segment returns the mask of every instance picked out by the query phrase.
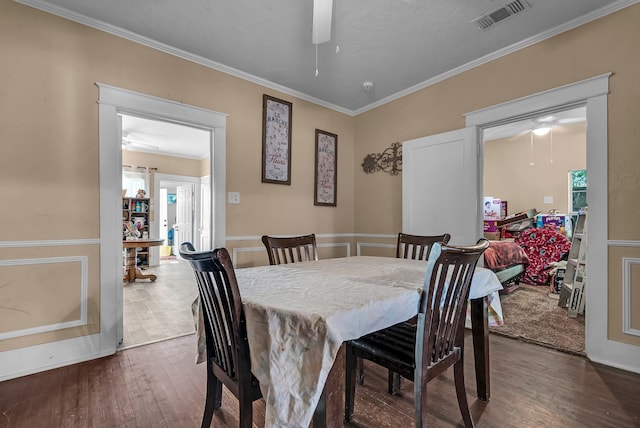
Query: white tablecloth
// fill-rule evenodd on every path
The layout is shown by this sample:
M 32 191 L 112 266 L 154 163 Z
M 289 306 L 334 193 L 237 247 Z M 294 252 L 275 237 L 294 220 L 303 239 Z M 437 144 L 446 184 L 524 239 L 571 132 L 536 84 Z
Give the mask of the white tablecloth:
M 415 315 L 426 269 L 426 262 L 382 257 L 349 257 L 293 264 L 237 269 L 236 274 L 245 310 L 253 373 L 259 381 L 266 403 L 265 427 L 308 427 L 341 343 L 409 319 Z M 471 298 L 478 298 L 492 294 L 490 312 L 497 312 L 501 323 L 501 310 L 497 293 L 502 287 L 494 273 L 487 269 L 477 268 L 471 287 Z

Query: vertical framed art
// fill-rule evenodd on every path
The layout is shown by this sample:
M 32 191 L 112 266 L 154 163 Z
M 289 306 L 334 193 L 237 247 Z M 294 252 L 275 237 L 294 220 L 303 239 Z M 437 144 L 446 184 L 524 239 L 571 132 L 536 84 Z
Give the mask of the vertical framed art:
M 337 150 L 338 138 L 336 134 L 316 129 L 315 134 L 315 158 L 314 205 L 321 206 L 337 206 Z
M 263 132 L 262 151 L 263 155 L 262 164 L 262 182 L 267 183 L 284 184 L 291 185 L 291 133 L 292 103 L 263 94 Z

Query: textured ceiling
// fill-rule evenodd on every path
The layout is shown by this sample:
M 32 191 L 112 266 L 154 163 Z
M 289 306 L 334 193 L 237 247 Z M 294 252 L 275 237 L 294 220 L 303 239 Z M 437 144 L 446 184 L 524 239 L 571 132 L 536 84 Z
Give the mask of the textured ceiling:
M 358 114 L 500 56 L 580 25 L 640 1 L 634 0 L 519 0 L 526 8 L 484 30 L 471 22 L 477 18 L 497 10 L 511 2 L 507 0 L 333 0 L 331 41 L 317 46 L 311 43 L 313 0 L 136 0 L 14 0 L 19 2 L 114 34 L 350 115 Z M 208 155 L 210 135 L 203 131 L 141 118 L 125 117 L 123 123 L 126 149 L 199 159 Z M 526 121 L 487 130 L 485 139 L 501 138 L 530 130 L 532 122 Z M 556 119 L 558 123 L 584 120 L 584 115 L 572 112 Z M 373 86 L 368 92 L 363 89 L 363 82 L 372 82 Z
M 470 21 L 503 7 L 508 1 L 488 0 L 333 0 L 332 41 L 317 46 L 318 73 L 316 77 L 316 50 L 311 41 L 313 0 L 136 0 L 15 0 L 23 3 L 140 42 L 348 114 L 357 114 L 471 67 L 637 2 L 638 0 L 526 0 L 529 7 L 483 31 Z M 364 91 L 361 84 L 366 81 L 374 82 L 371 91 Z

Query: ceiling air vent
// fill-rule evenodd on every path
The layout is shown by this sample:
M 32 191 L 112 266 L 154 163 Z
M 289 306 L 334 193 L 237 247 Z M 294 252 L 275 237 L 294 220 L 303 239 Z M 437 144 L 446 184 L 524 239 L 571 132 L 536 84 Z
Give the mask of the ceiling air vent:
M 505 19 L 526 9 L 531 7 L 527 1 L 523 0 L 516 0 L 507 4 L 501 8 L 489 13 L 483 15 L 471 21 L 473 24 L 477 25 L 480 29 L 484 30 Z

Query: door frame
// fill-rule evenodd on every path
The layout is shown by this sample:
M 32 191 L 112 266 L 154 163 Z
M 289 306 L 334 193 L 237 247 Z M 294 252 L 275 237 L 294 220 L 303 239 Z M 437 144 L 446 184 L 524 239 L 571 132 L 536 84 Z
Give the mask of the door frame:
M 99 89 L 99 141 L 100 175 L 100 345 L 102 356 L 115 353 L 122 338 L 122 321 L 123 317 L 122 296 L 122 246 L 121 237 L 115 232 L 121 230 L 121 174 L 122 156 L 120 136 L 118 132 L 118 113 L 129 114 L 178 123 L 209 130 L 211 135 L 210 148 L 210 170 L 214 177 L 211 189 L 212 213 L 212 239 L 214 246 L 225 246 L 226 142 L 226 128 L 228 115 L 221 113 L 96 82 Z M 78 361 L 82 360 L 82 356 L 78 355 Z M 85 359 L 89 359 L 93 356 L 87 355 Z
M 608 157 L 608 118 L 607 99 L 609 91 L 609 79 L 612 73 L 606 73 L 601 75 L 465 114 L 467 126 L 474 126 L 478 135 L 479 153 L 478 159 L 479 191 L 484 187 L 482 182 L 484 157 L 482 141 L 482 132 L 486 128 L 517 121 L 542 113 L 547 113 L 582 106 L 586 107 L 587 125 L 587 138 L 586 149 L 589 180 L 588 200 L 589 212 L 589 231 L 587 251 L 587 275 L 589 279 L 585 285 L 586 302 L 585 335 L 586 352 L 589 359 L 596 362 L 640 373 L 640 347 L 608 340 L 608 313 L 607 309 L 608 291 Z M 478 229 L 482 226 L 479 220 Z
M 202 201 L 200 195 L 201 177 L 176 175 L 160 173 L 154 173 L 154 189 L 153 193 L 155 200 L 154 208 L 158 209 L 159 204 L 161 181 L 180 182 L 194 186 L 194 210 L 196 210 L 194 220 L 194 242 L 196 235 L 199 235 L 196 225 L 201 221 L 200 216 L 200 212 Z M 159 236 L 160 226 L 160 220 L 159 216 L 154 216 L 154 220 L 150 222 L 150 231 L 153 235 L 151 236 Z M 152 256 L 151 260 L 155 263 L 157 260 L 159 263 L 159 250 L 156 246 L 155 248 L 150 248 L 150 250 L 156 250 L 156 254 Z

